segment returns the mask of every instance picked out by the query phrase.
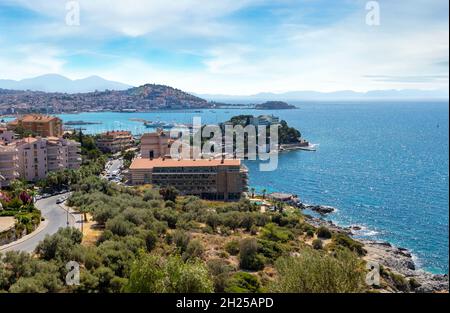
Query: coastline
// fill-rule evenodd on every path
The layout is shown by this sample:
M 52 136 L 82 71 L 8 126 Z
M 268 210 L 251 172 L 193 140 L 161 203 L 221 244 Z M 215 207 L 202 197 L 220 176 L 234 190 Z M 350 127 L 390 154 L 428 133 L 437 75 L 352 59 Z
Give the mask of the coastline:
M 392 245 L 390 242 L 355 238 L 355 235 L 352 231 L 351 227 L 344 227 L 337 225 L 331 221 L 328 221 L 323 218 L 305 215 L 306 222 L 316 227 L 324 226 L 335 232 L 346 234 L 356 241 L 362 244 L 367 253 L 362 260 L 375 262 L 395 273 L 400 274 L 409 279 L 413 279 L 420 285 L 413 291 L 419 293 L 436 292 L 449 292 L 449 278 L 448 274 L 434 274 L 426 271 L 418 267 L 410 250 Z

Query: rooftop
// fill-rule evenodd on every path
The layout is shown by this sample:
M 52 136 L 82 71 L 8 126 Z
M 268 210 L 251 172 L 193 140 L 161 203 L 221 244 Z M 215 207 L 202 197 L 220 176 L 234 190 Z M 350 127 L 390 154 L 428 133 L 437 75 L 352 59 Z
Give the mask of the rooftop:
M 188 159 L 163 159 L 161 158 L 149 159 L 138 158 L 133 160 L 130 169 L 149 169 L 157 167 L 204 167 L 227 166 L 240 166 L 242 162 L 238 159 L 224 159 L 223 161 L 220 159 L 200 159 L 196 160 Z
M 58 118 L 54 116 L 37 114 L 29 114 L 18 118 L 18 120 L 20 120 L 23 122 L 48 122 Z
M 108 131 L 103 133 L 100 135 L 105 136 L 115 136 L 130 135 L 131 137 L 131 132 L 129 131 Z

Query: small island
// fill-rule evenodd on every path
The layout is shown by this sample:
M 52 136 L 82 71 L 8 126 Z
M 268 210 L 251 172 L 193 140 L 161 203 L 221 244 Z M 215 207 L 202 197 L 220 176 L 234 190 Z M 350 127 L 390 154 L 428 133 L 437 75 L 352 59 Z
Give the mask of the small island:
M 263 102 L 265 103 L 255 105 L 255 109 L 264 110 L 279 110 L 292 109 L 296 109 L 297 107 L 293 105 L 291 105 L 285 102 L 281 101 L 266 101 L 268 102 Z
M 272 115 L 261 115 L 257 116 L 249 115 L 239 115 L 233 117 L 228 121 L 224 124 L 229 124 L 233 126 L 240 125 L 244 127 L 251 125 L 256 125 L 254 126 L 263 125 L 269 126 L 272 125 L 278 125 L 279 130 L 278 135 L 279 142 L 278 147 L 279 151 L 287 151 L 300 149 L 301 150 L 311 151 L 315 151 L 314 146 L 310 144 L 307 140 L 303 138 L 299 130 L 293 127 L 290 127 L 285 120 L 280 120 L 279 117 Z

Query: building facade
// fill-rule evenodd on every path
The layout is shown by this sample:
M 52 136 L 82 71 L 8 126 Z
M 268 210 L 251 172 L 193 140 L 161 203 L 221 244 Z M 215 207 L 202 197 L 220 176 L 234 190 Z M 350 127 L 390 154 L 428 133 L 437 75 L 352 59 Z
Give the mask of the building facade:
M 170 137 L 170 133 L 159 130 L 157 132 L 151 133 L 144 133 L 141 137 L 140 147 L 141 157 L 150 159 L 164 157 L 170 155 L 170 146 L 173 141 Z
M 37 114 L 29 114 L 18 118 L 16 120 L 12 121 L 7 124 L 7 129 L 14 131 L 21 127 L 24 130 L 29 131 L 38 136 L 45 137 L 61 137 L 63 134 L 62 121 L 60 118 L 53 116 Z
M 109 131 L 99 135 L 99 137 L 96 142 L 98 147 L 103 151 L 106 152 L 116 153 L 131 147 L 133 143 L 133 139 L 132 135 L 130 131 Z
M 15 146 L 0 145 L 0 187 L 5 187 L 9 186 L 11 181 L 15 179 L 19 178 L 18 152 Z
M 198 196 L 202 198 L 214 200 L 238 200 L 241 196 L 243 192 L 247 191 L 247 182 L 248 184 L 247 170 L 238 159 L 208 159 L 190 160 L 159 158 L 150 159 L 138 158 L 133 160 L 129 170 L 129 179 L 132 185 L 136 185 L 149 183 L 162 187 L 166 187 L 171 186 L 177 189 L 181 194 Z
M 7 130 L 8 129 L 4 127 L 0 127 L 0 144 L 8 144 L 14 141 L 16 136 L 15 137 L 15 133 L 13 131 Z
M 49 172 L 67 169 L 75 169 L 79 168 L 81 164 L 80 147 L 79 143 L 61 138 L 53 137 L 44 138 L 38 137 L 28 137 L 23 139 L 17 140 L 9 144 L 0 145 L 0 181 L 1 186 L 9 186 L 10 182 L 15 179 L 20 178 L 30 181 L 35 181 L 45 178 Z

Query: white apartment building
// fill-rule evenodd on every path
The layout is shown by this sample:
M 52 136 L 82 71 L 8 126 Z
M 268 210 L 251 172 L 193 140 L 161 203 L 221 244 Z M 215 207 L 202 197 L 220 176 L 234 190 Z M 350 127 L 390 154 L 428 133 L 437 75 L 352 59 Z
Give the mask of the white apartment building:
M 0 145 L 0 187 L 9 186 L 10 182 L 15 179 L 19 178 L 18 152 L 15 146 L 6 146 Z
M 8 186 L 12 180 L 20 177 L 28 181 L 35 181 L 45 178 L 49 172 L 67 169 L 75 169 L 79 168 L 81 164 L 80 149 L 80 144 L 76 142 L 56 137 L 49 137 L 45 138 L 37 137 L 30 137 L 19 140 L 16 140 L 9 144 L 0 145 L 0 174 L 1 186 Z

